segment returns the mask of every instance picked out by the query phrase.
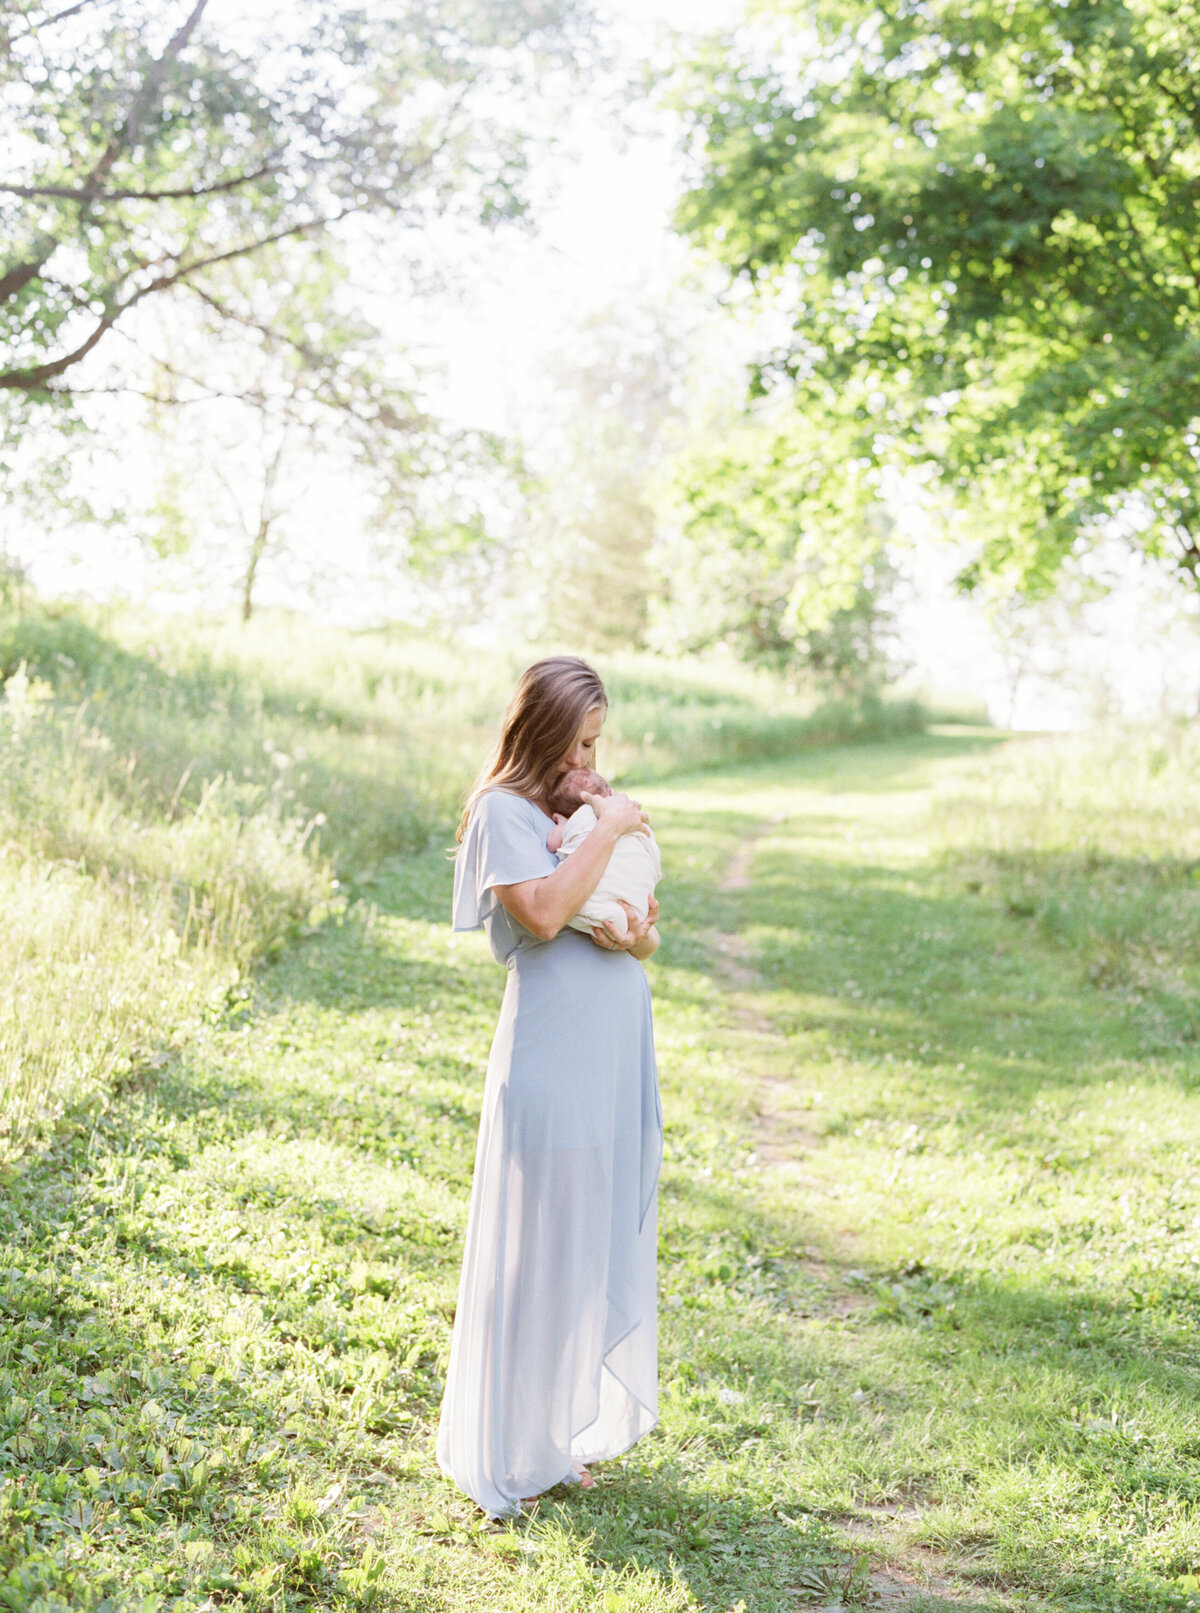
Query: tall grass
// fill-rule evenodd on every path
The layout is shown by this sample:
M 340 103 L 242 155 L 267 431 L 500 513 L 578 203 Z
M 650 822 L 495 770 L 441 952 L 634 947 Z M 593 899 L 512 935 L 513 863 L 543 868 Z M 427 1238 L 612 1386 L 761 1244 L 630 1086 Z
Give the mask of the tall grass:
M 253 623 L 194 623 L 142 613 L 34 609 L 0 622 L 0 680 L 23 665 L 94 738 L 86 774 L 145 821 L 196 810 L 216 780 L 236 794 L 243 819 L 271 805 L 317 821 L 319 845 L 350 875 L 358 862 L 419 849 L 447 827 L 488 746 L 518 670 L 540 652 L 530 646 L 475 647 L 443 642 L 407 630 L 353 634 L 282 615 Z M 602 763 L 615 780 L 629 782 L 786 754 L 800 746 L 916 730 L 925 718 L 915 702 L 829 698 L 739 666 L 629 654 L 596 658 L 612 697 Z
M 921 730 L 929 717 L 925 706 L 912 699 L 890 699 L 878 693 L 849 698 L 814 688 L 794 688 L 768 673 L 732 662 L 726 664 L 688 660 L 668 661 L 642 654 L 597 657 L 613 705 L 604 740 L 605 764 L 619 782 L 649 781 L 673 775 L 783 757 L 807 746 L 876 739 Z
M 95 698 L 63 702 L 22 663 L 4 680 L 0 708 L 0 898 L 5 916 L 0 945 L 0 1159 L 56 1118 L 68 1103 L 108 1085 L 181 1028 L 206 1002 L 220 998 L 252 959 L 275 946 L 333 895 L 329 872 L 304 845 L 312 829 L 288 802 L 255 786 L 240 787 L 225 773 L 204 780 L 194 806 L 161 810 L 152 786 L 137 776 L 138 753 L 122 748 L 92 714 L 104 704 Z
M 45 606 L 25 595 L 0 604 L 0 897 L 7 912 L 0 943 L 0 1156 L 16 1151 L 74 1100 L 134 1070 L 258 959 L 376 877 L 380 863 L 448 839 L 460 800 L 486 750 L 516 673 L 536 651 L 467 648 L 405 631 L 353 634 L 278 615 L 252 625 L 194 622 L 142 612 Z M 922 714 L 911 704 L 823 702 L 746 670 L 628 655 L 602 663 L 614 697 L 603 765 L 631 783 L 677 771 L 784 753 L 800 745 L 916 726 Z
M 936 818 L 941 845 L 975 891 L 992 895 L 1076 954 L 1089 981 L 1123 995 L 1153 1017 L 1166 1042 L 1200 1039 L 1200 729 L 1185 721 L 1145 728 L 1119 727 L 1079 737 L 1013 741 L 1000 755 L 949 784 L 938 796 Z

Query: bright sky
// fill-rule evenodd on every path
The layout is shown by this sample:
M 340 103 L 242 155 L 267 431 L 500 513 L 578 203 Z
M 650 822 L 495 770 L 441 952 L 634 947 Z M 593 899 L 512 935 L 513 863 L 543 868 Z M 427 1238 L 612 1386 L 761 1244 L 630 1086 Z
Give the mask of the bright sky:
M 546 370 L 587 318 L 632 298 L 666 301 L 689 263 L 689 254 L 669 224 L 682 177 L 669 121 L 645 111 L 638 117 L 639 132 L 623 135 L 603 96 L 581 100 L 558 153 L 535 176 L 537 231 L 474 242 L 474 259 L 437 311 L 421 306 L 413 329 L 444 372 L 438 400 L 463 422 L 506 431 L 528 426 L 547 406 Z M 1092 719 L 1104 705 L 1147 713 L 1173 703 L 1194 712 L 1200 688 L 1200 633 L 1192 601 L 1148 566 L 1134 564 L 1114 548 L 1097 565 L 1116 584 L 1108 597 L 1081 608 L 1073 622 L 1049 612 L 1028 643 L 1019 633 L 994 634 L 974 604 L 954 596 L 950 581 L 961 560 L 937 540 L 901 488 L 893 496 L 906 576 L 897 625 L 912 685 L 985 701 L 994 721 L 1019 727 L 1073 727 Z M 153 594 L 157 578 L 134 547 L 114 542 L 56 540 L 42 535 L 33 556 L 35 581 L 47 591 Z M 608 9 L 631 57 L 661 49 L 661 25 L 700 32 L 737 23 L 740 0 L 609 0 Z M 330 592 L 327 614 L 353 621 L 362 599 Z M 347 533 L 327 498 L 339 560 L 347 557 Z M 280 604 L 296 599 L 283 579 L 273 595 Z M 738 336 L 731 330 L 730 368 L 736 374 Z

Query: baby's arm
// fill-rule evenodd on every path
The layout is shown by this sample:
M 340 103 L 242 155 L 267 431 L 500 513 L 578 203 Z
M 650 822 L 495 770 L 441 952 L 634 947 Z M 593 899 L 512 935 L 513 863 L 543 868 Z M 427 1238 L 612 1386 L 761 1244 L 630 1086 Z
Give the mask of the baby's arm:
M 555 813 L 554 818 L 554 826 L 547 837 L 547 848 L 552 854 L 557 854 L 562 844 L 565 824 L 567 820 L 562 814 Z

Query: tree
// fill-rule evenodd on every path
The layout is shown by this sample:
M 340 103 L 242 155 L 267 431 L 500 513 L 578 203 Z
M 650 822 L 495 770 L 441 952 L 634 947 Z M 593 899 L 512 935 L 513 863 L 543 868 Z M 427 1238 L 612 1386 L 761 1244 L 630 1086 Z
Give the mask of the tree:
M 436 569 L 457 551 L 487 544 L 479 507 L 483 492 L 507 476 L 499 443 L 485 433 L 449 429 L 421 403 L 421 375 L 405 353 L 367 320 L 341 308 L 340 283 L 332 272 L 324 286 L 291 287 L 284 303 L 272 282 L 240 288 L 260 340 L 248 342 L 201 302 L 188 322 L 161 333 L 152 407 L 109 443 L 109 455 L 87 480 L 78 466 L 71 485 L 95 516 L 109 503 L 109 518 L 141 537 L 189 587 L 223 598 L 235 593 L 243 621 L 250 620 L 267 572 L 286 582 L 288 595 L 344 593 L 349 583 L 368 588 L 373 574 L 405 575 L 413 595 L 423 590 L 409 572 Z M 320 319 L 325 347 L 314 352 L 305 338 L 311 320 Z M 202 362 L 207 385 L 192 378 Z
M 507 91 L 571 54 L 572 0 L 391 0 L 365 8 L 328 0 L 296 0 L 284 12 L 238 13 L 214 0 L 134 1 L 115 10 L 97 0 L 15 0 L 0 18 L 0 131 L 9 170 L 0 177 L 0 217 L 6 245 L 0 271 L 0 390 L 10 395 L 10 419 L 25 417 L 11 401 L 63 402 L 94 383 L 85 362 L 152 305 L 195 299 L 229 325 L 254 326 L 256 318 L 230 269 L 252 263 L 261 277 L 280 273 L 280 247 L 303 245 L 318 253 L 339 230 L 354 254 L 366 255 L 373 219 L 396 228 L 410 233 L 452 212 L 489 220 L 519 212 L 523 138 L 501 112 Z M 305 254 L 292 251 L 289 268 L 303 277 Z M 306 335 L 310 348 L 321 344 L 319 319 Z M 138 368 L 126 350 L 122 380 Z
M 532 599 L 535 618 L 583 632 L 588 642 L 610 649 L 645 645 L 651 598 L 658 582 L 651 560 L 659 523 L 653 482 L 681 423 L 680 388 L 688 360 L 680 311 L 650 298 L 631 295 L 582 322 L 547 362 L 550 383 L 541 412 L 525 429 L 525 512 L 518 538 L 527 558 L 520 587 Z
M 54 6 L 29 2 L 7 7 L 0 23 L 0 129 L 10 161 L 0 187 L 6 250 L 0 266 L 0 440 L 11 496 L 39 510 L 49 496 L 73 515 L 141 530 L 158 547 L 238 567 L 243 615 L 251 612 L 262 565 L 300 543 L 304 513 L 295 494 L 317 463 L 346 481 L 346 499 L 403 559 L 423 540 L 428 561 L 482 539 L 471 497 L 449 486 L 456 467 L 471 476 L 494 457 L 491 443 L 442 429 L 419 400 L 419 379 L 398 342 L 389 306 L 439 267 L 437 255 L 455 221 L 488 225 L 519 215 L 531 91 L 581 45 L 574 0 L 389 0 L 365 10 L 331 0 L 300 0 L 285 13 L 242 16 L 216 0 L 110 7 L 93 0 Z M 147 428 L 157 435 L 148 478 L 129 474 L 135 446 Z M 87 441 L 62 452 L 62 430 L 84 431 Z M 448 507 L 431 508 L 435 488 Z
M 1194 0 L 897 0 L 821 0 L 777 7 L 793 46 L 772 56 L 753 41 L 719 50 L 693 71 L 683 93 L 701 172 L 681 211 L 681 223 L 731 270 L 787 310 L 793 336 L 760 366 L 757 386 L 791 392 L 800 411 L 838 411 L 855 424 L 856 452 L 876 463 L 922 464 L 962 507 L 979 549 L 963 583 L 989 578 L 1035 593 L 1051 588 L 1062 561 L 1118 526 L 1136 547 L 1169 559 L 1193 586 L 1200 580 L 1200 79 L 1200 9 Z M 813 47 L 796 49 L 808 25 Z
M 773 417 L 762 408 L 737 420 L 714 423 L 673 460 L 668 504 L 673 532 L 658 557 L 663 583 L 658 632 L 662 642 L 693 651 L 724 643 L 746 660 L 790 671 L 803 670 L 847 688 L 862 689 L 882 681 L 887 665 L 888 593 L 894 573 L 886 548 L 887 525 L 867 463 L 854 460 L 845 423 Z

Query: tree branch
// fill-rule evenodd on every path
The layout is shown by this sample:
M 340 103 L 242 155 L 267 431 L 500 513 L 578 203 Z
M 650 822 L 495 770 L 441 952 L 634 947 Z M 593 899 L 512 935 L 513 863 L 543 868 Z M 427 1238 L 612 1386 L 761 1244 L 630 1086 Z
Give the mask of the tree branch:
M 167 66 L 184 48 L 207 6 L 208 0 L 197 0 L 189 16 L 172 37 L 161 57 L 152 64 L 119 129 L 113 134 L 104 153 L 83 182 L 78 199 L 86 203 L 96 200 L 102 182 L 124 149 L 135 144 L 141 120 L 157 95 Z M 0 282 L 0 304 L 17 294 L 38 275 L 58 244 L 57 238 L 49 237 L 41 243 L 45 248 L 40 257 L 27 260 L 8 272 Z M 96 340 L 110 326 L 106 325 L 95 336 Z M 93 342 L 76 355 L 81 358 Z
M 19 294 L 29 282 L 36 278 L 57 244 L 52 241 L 41 256 L 16 265 L 0 277 L 0 305 Z
M 233 401 L 242 401 L 245 394 L 214 389 L 194 397 L 181 397 L 177 395 L 159 393 L 135 386 L 96 386 L 98 387 L 54 388 L 55 396 L 69 396 L 73 398 L 92 396 L 122 396 L 135 397 L 152 404 L 173 408 L 182 408 L 199 404 L 207 404 L 216 400 Z M 197 387 L 204 383 L 192 381 Z
M 136 144 L 141 121 L 157 96 L 168 65 L 175 60 L 187 44 L 207 5 L 208 0 L 196 0 L 191 13 L 169 41 L 162 55 L 152 63 L 138 92 L 134 97 L 123 123 L 113 134 L 104 153 L 84 182 L 83 191 L 89 195 L 93 195 L 116 162 L 122 151 Z
M 0 372 L 0 389 L 37 391 L 87 356 L 101 338 L 121 316 L 147 296 L 187 282 L 191 276 L 205 269 L 250 255 L 280 241 L 328 227 L 359 209 L 348 207 L 330 217 L 303 222 L 260 239 L 184 265 L 170 274 L 160 276 L 135 291 L 123 302 L 112 302 L 84 342 L 70 353 L 48 363 L 28 369 Z
M 85 341 L 71 353 L 58 360 L 24 371 L 14 371 L 0 374 L 0 389 L 39 390 L 50 380 L 84 358 L 133 302 L 136 298 L 128 303 L 111 307 L 103 315 Z
M 96 5 L 112 4 L 112 0 L 77 0 L 76 4 L 71 5 L 59 12 L 45 17 L 38 21 L 29 22 L 21 33 L 7 36 L 2 43 L 5 47 L 10 46 L 14 41 L 36 33 L 42 28 L 51 27 L 85 10 L 91 9 Z
M 0 193 L 13 195 L 25 199 L 32 199 L 49 197 L 91 203 L 130 199 L 143 200 L 197 199 L 229 191 L 267 176 L 276 171 L 275 166 L 267 164 L 257 169 L 208 186 L 147 191 L 132 189 L 117 189 L 98 192 L 75 186 L 25 186 L 0 183 Z
M 216 297 L 201 286 L 188 282 L 186 287 L 223 320 L 256 331 L 269 341 L 290 348 L 297 353 L 310 365 L 321 366 L 323 356 L 306 344 L 269 325 L 229 308 Z

